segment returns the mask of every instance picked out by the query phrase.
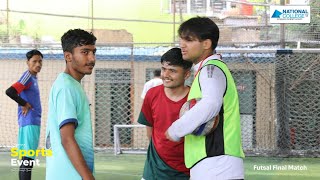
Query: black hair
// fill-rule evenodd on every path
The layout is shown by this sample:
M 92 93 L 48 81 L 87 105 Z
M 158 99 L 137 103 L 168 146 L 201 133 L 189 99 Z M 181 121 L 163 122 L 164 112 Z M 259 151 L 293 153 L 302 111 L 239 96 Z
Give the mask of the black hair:
M 35 55 L 38 55 L 42 57 L 40 58 L 43 58 L 43 54 L 38 50 L 34 49 L 26 53 L 26 57 L 28 61 Z
M 189 69 L 191 68 L 193 63 L 188 61 L 183 60 L 181 50 L 180 48 L 172 48 L 162 55 L 161 59 L 161 63 L 167 62 L 170 65 L 174 65 L 182 67 L 184 69 Z
M 70 29 L 61 37 L 61 41 L 63 50 L 63 52 L 70 52 L 72 53 L 74 48 L 81 46 L 88 45 L 95 45 L 96 40 L 97 40 L 91 31 L 90 33 L 84 30 L 80 29 Z
M 153 71 L 154 78 L 155 77 L 159 77 L 161 74 L 161 70 L 159 69 L 157 69 Z
M 219 36 L 219 29 L 217 25 L 209 18 L 205 17 L 201 17 L 197 16 L 197 17 L 192 18 L 182 23 L 179 28 L 178 31 L 179 36 L 183 39 L 197 38 L 200 41 L 207 40 L 205 39 L 210 39 L 212 43 L 212 51 L 213 49 L 214 51 L 218 44 Z

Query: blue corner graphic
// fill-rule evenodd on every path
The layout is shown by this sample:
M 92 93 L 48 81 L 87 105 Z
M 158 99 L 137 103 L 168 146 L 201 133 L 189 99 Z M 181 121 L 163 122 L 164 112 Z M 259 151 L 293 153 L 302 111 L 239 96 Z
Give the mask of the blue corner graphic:
M 272 16 L 272 18 L 280 18 L 280 15 L 283 13 L 279 12 L 281 11 L 275 10 Z

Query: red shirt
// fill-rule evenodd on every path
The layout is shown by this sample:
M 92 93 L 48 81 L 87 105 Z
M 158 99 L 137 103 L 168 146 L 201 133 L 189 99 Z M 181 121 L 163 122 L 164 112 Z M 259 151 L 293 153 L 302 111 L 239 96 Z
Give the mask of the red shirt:
M 179 113 L 182 106 L 187 100 L 187 95 L 182 99 L 176 102 L 169 99 L 165 94 L 163 84 L 158 86 L 150 89 L 147 93 L 144 100 L 141 112 L 144 116 L 145 120 L 141 119 L 142 118 L 140 115 L 138 122 L 144 124 L 153 127 L 152 136 L 152 140 L 156 149 L 158 154 L 165 163 L 174 169 L 184 173 L 189 174 L 189 169 L 186 168 L 184 162 L 184 138 L 179 142 L 173 142 L 168 140 L 165 135 L 166 130 L 170 127 L 173 122 L 179 119 Z M 143 121 L 147 121 L 145 124 Z

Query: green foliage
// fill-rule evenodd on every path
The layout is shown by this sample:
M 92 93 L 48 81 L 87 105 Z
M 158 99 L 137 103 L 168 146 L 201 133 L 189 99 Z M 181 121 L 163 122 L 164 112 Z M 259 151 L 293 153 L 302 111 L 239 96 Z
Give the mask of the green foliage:
M 268 7 L 264 6 L 260 6 L 254 5 L 256 6 L 253 6 L 255 16 L 256 15 L 262 15 L 266 13 L 264 12 L 268 10 Z M 267 0 L 246 0 L 249 2 L 255 3 L 259 3 L 263 4 L 266 3 Z
M 24 34 L 23 31 L 25 30 L 26 26 L 25 22 L 23 21 L 25 20 L 20 20 L 19 23 L 18 27 L 20 32 L 22 33 L 20 34 Z
M 20 21 L 16 24 L 12 23 L 10 23 L 8 27 L 7 24 L 1 24 L 0 27 L 0 35 L 5 36 L 3 35 L 8 35 L 7 32 L 8 31 L 10 36 L 12 36 L 25 35 L 26 33 L 26 25 L 24 21 L 25 20 L 18 20 Z
M 310 0 L 310 10 L 311 8 L 310 17 L 310 24 L 289 24 L 285 27 L 290 31 L 294 31 L 303 35 L 301 37 L 305 39 L 316 40 L 320 40 L 320 0 Z

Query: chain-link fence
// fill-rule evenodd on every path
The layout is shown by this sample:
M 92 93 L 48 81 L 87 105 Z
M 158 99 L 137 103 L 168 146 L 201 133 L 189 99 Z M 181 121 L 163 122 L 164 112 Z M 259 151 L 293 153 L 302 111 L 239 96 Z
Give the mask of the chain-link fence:
M 235 49 L 225 49 L 221 48 L 216 51 L 222 54 L 223 58 L 231 70 L 235 80 L 239 94 L 243 147 L 247 155 L 264 155 L 287 156 L 293 155 L 310 156 L 319 156 L 320 142 L 319 110 L 320 88 L 319 49 L 299 50 L 291 50 Z M 114 145 L 114 125 L 136 125 L 142 103 L 141 94 L 144 83 L 151 78 L 150 71 L 160 67 L 160 55 L 171 48 L 170 44 L 160 44 L 152 48 L 148 44 L 135 46 L 135 44 L 130 44 L 125 47 L 122 43 L 122 47 L 111 45 L 98 46 L 96 65 L 93 74 L 84 78 L 82 82 L 91 104 L 91 108 L 94 136 L 94 146 L 97 151 L 113 151 Z M 3 124 L 0 128 L 0 145 L 1 149 L 7 149 L 16 145 L 17 126 L 17 105 L 5 95 L 5 90 L 18 79 L 26 67 L 24 55 L 28 49 L 16 48 L 2 49 L 0 56 L 1 69 L 0 74 L 0 120 Z M 41 47 L 38 49 L 44 53 L 43 69 L 39 74 L 39 84 L 43 109 L 40 147 L 44 147 L 44 135 L 47 116 L 49 90 L 58 73 L 63 71 L 65 66 L 61 49 Z M 118 127 L 120 149 L 145 151 L 148 145 L 145 129 L 140 127 L 128 128 Z
M 319 49 L 299 50 L 301 48 L 320 48 L 320 4 L 319 0 L 309 0 L 311 24 L 285 24 L 282 32 L 279 24 L 269 24 L 269 7 L 272 2 L 261 0 L 233 1 L 225 0 L 148 0 L 135 1 L 93 0 L 82 1 L 81 7 L 77 0 L 37 1 L 34 6 L 28 1 L 0 0 L 0 109 L 0 120 L 3 124 L 0 128 L 0 148 L 15 147 L 18 127 L 16 114 L 17 104 L 5 96 L 5 90 L 26 70 L 25 53 L 32 48 L 38 48 L 44 55 L 43 68 L 39 75 L 39 83 L 43 109 L 40 147 L 43 147 L 48 105 L 48 97 L 51 85 L 58 73 L 63 71 L 65 64 L 59 42 L 61 35 L 68 29 L 80 28 L 92 31 L 98 39 L 97 63 L 93 74 L 84 78 L 82 83 L 90 99 L 93 124 L 95 149 L 103 151 L 113 150 L 115 134 L 114 125 L 131 125 L 136 123 L 142 103 L 141 94 L 144 83 L 152 77 L 152 71 L 160 66 L 160 56 L 177 43 L 177 29 L 180 23 L 196 15 L 207 16 L 214 20 L 220 29 L 220 36 L 218 51 L 229 66 L 236 81 L 240 100 L 242 135 L 243 146 L 247 154 L 288 155 L 319 155 L 319 82 Z M 129 150 L 145 150 L 148 144 L 145 129 L 140 127 L 130 128 L 119 126 L 119 147 Z M 283 45 L 287 48 L 297 50 L 276 52 Z M 188 79 L 187 84 L 191 84 L 192 79 Z M 284 38 L 284 44 L 279 43 Z

